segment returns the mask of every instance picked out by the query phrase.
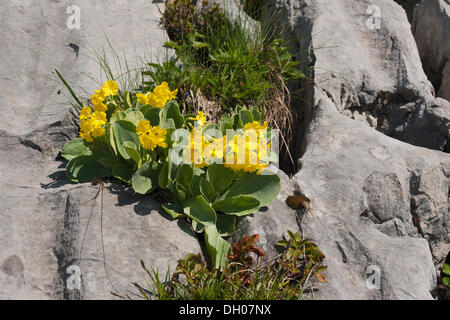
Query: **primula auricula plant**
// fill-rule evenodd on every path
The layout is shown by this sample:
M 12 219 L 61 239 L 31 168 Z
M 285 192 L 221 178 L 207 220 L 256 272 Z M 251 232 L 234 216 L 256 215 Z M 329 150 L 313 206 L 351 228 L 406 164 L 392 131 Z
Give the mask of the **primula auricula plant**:
M 86 182 L 103 177 L 114 177 L 132 186 L 136 193 L 148 194 L 160 188 L 168 200 L 161 206 L 174 219 L 188 217 L 192 222 L 193 229 L 199 233 L 204 233 L 207 251 L 217 269 L 225 263 L 230 246 L 224 238 L 234 233 L 237 218 L 253 213 L 272 202 L 280 191 L 280 178 L 267 168 L 269 161 L 277 161 L 270 145 L 274 133 L 261 118 L 260 113 L 255 109 L 249 110 L 238 107 L 236 113 L 230 116 L 223 116 L 217 124 L 208 122 L 204 113 L 181 115 L 179 106 L 174 100 L 178 90 L 171 91 L 167 83 L 163 82 L 151 92 L 120 92 L 117 83 L 109 80 L 90 97 L 91 106 L 84 106 L 80 112 L 80 136 L 67 143 L 62 150 L 62 156 L 68 160 L 67 175 L 73 182 Z

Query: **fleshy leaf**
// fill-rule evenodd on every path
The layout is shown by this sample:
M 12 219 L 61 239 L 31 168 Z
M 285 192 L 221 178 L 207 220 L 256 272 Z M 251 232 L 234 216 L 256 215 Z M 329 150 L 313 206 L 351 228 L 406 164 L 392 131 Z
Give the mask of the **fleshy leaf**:
M 132 123 L 128 121 L 124 120 L 119 120 L 111 124 L 112 130 L 114 135 L 114 139 L 116 147 L 120 155 L 126 160 L 131 160 L 132 158 L 124 147 L 123 144 L 124 142 L 129 141 L 134 142 L 136 146 L 139 145 L 139 139 L 136 133 L 136 126 Z
M 207 180 L 211 183 L 214 188 L 215 192 L 220 193 L 227 189 L 232 182 L 235 175 L 234 171 L 232 169 L 224 167 L 222 164 L 213 164 L 208 167 L 206 175 Z
M 88 156 L 92 154 L 91 150 L 85 145 L 83 140 L 80 138 L 75 138 L 65 144 L 61 151 L 61 156 L 65 158 L 65 159 L 69 161 L 76 157 L 81 156 L 83 155 Z
M 281 188 L 280 179 L 278 175 L 274 173 L 269 173 L 269 170 L 265 170 L 264 174 L 258 175 L 254 173 L 249 173 L 247 172 L 242 175 L 221 198 L 221 200 L 246 195 L 256 198 L 260 202 L 260 206 L 266 206 L 272 202 L 277 196 Z
M 113 166 L 112 171 L 113 176 L 123 181 L 128 183 L 132 177 L 133 173 L 133 168 L 129 164 L 123 163 L 121 164 L 117 164 Z
M 233 215 L 221 214 L 217 214 L 217 223 L 216 223 L 218 231 L 219 232 L 221 236 L 228 236 L 232 235 L 235 231 L 235 225 L 237 217 Z
M 241 216 L 247 215 L 254 212 L 258 210 L 260 206 L 260 201 L 254 197 L 250 196 L 242 195 L 244 196 L 239 196 L 218 201 L 213 204 L 213 208 L 218 211 L 228 214 L 232 215 Z
M 177 219 L 180 218 L 185 217 L 182 206 L 176 203 L 166 203 L 162 205 L 161 205 L 165 212 L 169 214 L 173 219 Z
M 215 211 L 204 198 L 204 197 L 200 195 L 195 198 L 190 199 L 184 202 L 183 205 L 184 213 L 192 219 L 206 226 L 215 226 L 217 218 Z
M 205 242 L 207 251 L 209 256 L 213 260 L 213 264 L 215 268 L 219 269 L 223 268 L 226 264 L 226 257 L 230 251 L 231 245 L 225 240 L 221 237 L 215 225 L 210 225 L 205 227 Z
M 95 178 L 108 177 L 112 176 L 111 170 L 106 168 L 97 161 L 89 156 L 79 156 L 69 161 L 66 168 L 66 172 L 67 176 L 71 181 L 76 182 L 87 182 L 91 181 Z
M 158 186 L 159 167 L 157 163 L 152 161 L 153 162 L 147 162 L 142 165 L 133 175 L 132 180 L 132 185 L 135 192 L 142 194 L 146 194 L 151 192 L 157 188 Z

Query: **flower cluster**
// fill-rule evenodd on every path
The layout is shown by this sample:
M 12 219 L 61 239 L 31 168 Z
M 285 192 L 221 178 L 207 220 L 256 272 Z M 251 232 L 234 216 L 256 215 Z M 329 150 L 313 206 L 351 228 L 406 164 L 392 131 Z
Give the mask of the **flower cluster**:
M 84 106 L 80 113 L 80 134 L 81 138 L 88 142 L 93 142 L 93 138 L 96 138 L 104 135 L 106 131 L 104 127 L 107 121 L 105 112 L 97 111 L 92 112 L 90 107 Z
M 136 95 L 138 102 L 143 105 L 147 105 L 148 104 L 156 107 L 163 108 L 167 101 L 173 100 L 176 96 L 178 92 L 178 88 L 171 92 L 167 82 L 163 82 L 155 88 L 153 92 L 150 92 L 146 94 L 140 93 Z
M 92 106 L 82 106 L 80 113 L 80 137 L 65 144 L 60 154 L 68 161 L 66 173 L 69 179 L 77 183 L 93 181 L 97 178 L 112 177 L 131 185 L 136 193 L 149 194 L 160 188 L 170 202 L 161 206 L 173 218 L 188 217 L 195 221 L 203 221 L 205 214 L 214 213 L 215 221 L 202 229 L 194 228 L 198 232 L 205 232 L 205 239 L 214 239 L 204 244 L 216 268 L 222 267 L 229 244 L 222 236 L 230 235 L 235 228 L 236 216 L 243 216 L 257 211 L 262 206 L 266 206 L 275 199 L 280 190 L 280 178 L 269 170 L 261 171 L 268 166 L 267 160 L 275 158 L 273 154 L 268 155 L 272 133 L 265 122 L 260 125 L 261 114 L 256 107 L 249 109 L 238 106 L 234 115 L 225 116 L 216 123 L 209 123 L 201 110 L 194 116 L 181 114 L 179 104 L 173 100 L 178 90 L 171 91 L 165 81 L 150 93 L 145 94 L 134 91 L 120 93 L 116 81 L 106 81 L 91 97 Z
M 227 142 L 228 149 L 224 165 L 236 171 L 242 170 L 246 172 L 255 172 L 259 175 L 262 170 L 268 166 L 268 164 L 262 161 L 267 155 L 270 148 L 270 143 L 267 143 L 266 136 L 266 131 L 268 126 L 266 121 L 261 125 L 256 121 L 248 123 L 244 126 L 245 131 L 244 133 L 235 135 L 232 140 Z
M 201 125 L 192 129 L 189 138 L 189 142 L 185 149 L 184 156 L 184 160 L 189 163 L 192 163 L 195 167 L 202 168 L 208 165 L 219 161 L 223 159 L 223 152 L 224 148 L 223 139 L 208 138 L 203 134 Z
M 199 111 L 196 116 L 188 119 L 195 123 L 184 127 L 190 130 L 188 143 L 184 148 L 183 156 L 186 163 L 190 163 L 199 168 L 203 168 L 214 163 L 221 163 L 226 167 L 236 171 L 254 172 L 258 174 L 269 165 L 262 160 L 267 156 L 270 145 L 266 140 L 267 123 L 260 124 L 256 120 L 245 124 L 244 128 L 225 135 L 217 134 L 213 137 L 204 132 L 207 122 L 204 112 Z M 114 97 L 118 92 L 117 82 L 108 80 L 99 90 L 94 90 L 95 94 L 91 96 L 92 108 L 87 106 L 83 107 L 80 113 L 80 137 L 87 142 L 93 142 L 95 138 L 105 135 L 109 119 L 112 115 L 108 111 L 108 106 L 115 106 L 114 114 L 120 111 L 125 112 L 118 104 Z M 152 126 L 149 120 L 142 120 L 137 123 L 136 133 L 139 138 L 140 145 L 145 149 L 151 151 L 158 147 L 168 148 L 167 130 L 159 126 Z M 170 91 L 167 82 L 163 82 L 155 88 L 153 92 L 145 94 L 141 93 L 136 94 L 137 101 L 142 105 L 150 105 L 161 108 L 169 101 L 175 98 L 178 90 Z
M 143 147 L 148 150 L 152 150 L 158 146 L 165 148 L 167 148 L 166 137 L 167 132 L 166 129 L 161 128 L 158 126 L 152 126 L 148 120 L 143 120 L 139 122 L 136 132 L 138 134 L 140 142 Z
M 255 172 L 259 175 L 262 170 L 269 165 L 262 161 L 267 155 L 270 148 L 270 143 L 267 143 L 266 137 L 267 123 L 261 125 L 256 121 L 246 124 L 241 132 L 238 132 L 231 137 L 225 135 L 220 138 L 209 138 L 203 134 L 202 129 L 206 122 L 205 116 L 203 112 L 199 112 L 195 118 L 189 118 L 197 122 L 197 126 L 192 129 L 190 133 L 189 142 L 185 149 L 184 160 L 192 164 L 197 167 L 202 168 L 213 163 L 223 163 L 225 167 L 231 168 L 235 171 Z
M 84 106 L 80 112 L 80 136 L 87 142 L 93 142 L 93 139 L 104 135 L 106 131 L 105 126 L 107 122 L 106 112 L 108 108 L 104 102 L 107 97 L 118 94 L 118 86 L 115 81 L 107 80 L 99 90 L 94 90 L 95 94 L 91 96 L 94 113 L 89 106 Z
M 232 140 L 227 143 L 228 147 L 224 164 L 225 167 L 229 167 L 235 171 L 255 172 L 259 175 L 269 164 L 261 161 L 267 156 L 270 145 L 266 142 L 265 133 L 263 129 L 256 130 L 252 128 L 246 129 L 245 133 L 235 135 Z
M 204 113 L 205 112 L 199 111 L 196 117 L 189 118 L 190 120 L 194 120 L 195 122 L 198 126 L 204 126 L 206 123 L 206 117 Z

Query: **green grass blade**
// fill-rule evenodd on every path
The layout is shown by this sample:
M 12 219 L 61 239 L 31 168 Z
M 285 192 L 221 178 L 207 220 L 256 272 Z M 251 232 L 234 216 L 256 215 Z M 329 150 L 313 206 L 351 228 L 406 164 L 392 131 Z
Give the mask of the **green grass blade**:
M 59 78 L 67 89 L 71 95 L 79 105 L 81 110 L 84 106 L 83 105 L 74 92 L 70 86 L 62 76 L 56 68 L 55 71 L 57 74 Z

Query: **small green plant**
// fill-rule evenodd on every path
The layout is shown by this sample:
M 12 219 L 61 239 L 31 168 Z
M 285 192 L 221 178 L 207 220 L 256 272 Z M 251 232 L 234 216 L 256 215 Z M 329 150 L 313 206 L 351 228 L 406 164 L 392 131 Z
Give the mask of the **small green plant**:
M 92 106 L 82 106 L 80 113 L 80 138 L 75 138 L 63 147 L 61 155 L 69 161 L 66 168 L 68 178 L 74 182 L 89 182 L 96 178 L 113 177 L 132 186 L 136 193 L 148 194 L 159 189 L 165 200 L 161 207 L 174 219 L 185 218 L 191 220 L 194 231 L 204 234 L 206 249 L 216 268 L 223 266 L 230 247 L 224 238 L 233 235 L 237 218 L 250 214 L 273 201 L 280 191 L 280 177 L 266 168 L 270 161 L 274 160 L 270 147 L 273 133 L 262 120 L 258 110 L 239 107 L 233 115 L 222 117 L 217 124 L 208 122 L 203 112 L 181 115 L 178 104 L 174 100 L 178 90 L 171 91 L 167 83 L 163 82 L 151 91 L 142 91 L 137 90 L 120 92 L 116 81 L 109 80 L 90 97 Z
M 153 300 L 286 300 L 301 299 L 313 273 L 321 281 L 326 281 L 320 273 L 327 268 L 323 264 L 324 256 L 313 243 L 306 239 L 302 239 L 298 233 L 294 234 L 289 231 L 289 240 L 284 240 L 279 244 L 285 248 L 284 252 L 265 264 L 260 263 L 264 253 L 256 244 L 259 235 L 246 236 L 233 245 L 225 267 L 221 269 L 209 268 L 200 255 L 190 254 L 183 259 L 179 260 L 176 270 L 172 275 L 168 272 L 164 281 L 161 280 L 157 271 L 153 269 L 149 270 L 141 260 L 141 264 L 150 280 L 149 288 L 145 288 L 137 283 L 133 284 L 139 291 L 144 299 Z M 116 293 L 112 293 L 122 298 L 131 298 L 121 296 Z M 256 254 L 256 260 L 251 256 Z
M 443 267 L 441 273 L 442 271 L 442 282 L 448 287 L 450 287 L 450 264 L 446 263 L 444 263 Z
M 197 100 L 198 108 L 206 112 L 210 108 L 215 109 L 210 113 L 219 118 L 222 113 L 230 113 L 239 105 L 248 107 L 257 106 L 271 127 L 279 129 L 283 136 L 283 145 L 286 150 L 292 141 L 293 133 L 294 114 L 290 107 L 290 94 L 287 83 L 305 76 L 297 68 L 298 62 L 294 61 L 288 41 L 284 40 L 283 34 L 275 33 L 273 24 L 276 19 L 261 19 L 261 24 L 253 24 L 243 18 L 231 21 L 217 4 L 211 5 L 204 1 L 200 11 L 196 10 L 191 0 L 175 0 L 166 3 L 161 22 L 167 31 L 171 41 L 166 43 L 166 47 L 174 49 L 177 56 L 169 62 L 161 65 L 149 64 L 148 69 L 143 74 L 146 78 L 145 85 L 150 88 L 164 80 L 180 89 L 179 100 L 185 108 L 190 108 L 185 102 L 186 98 Z M 261 15 L 263 11 L 260 3 L 252 2 L 250 10 L 257 15 Z
M 325 257 L 315 244 L 308 239 L 303 239 L 298 232 L 294 234 L 288 230 L 288 239 L 278 241 L 277 245 L 285 248 L 284 262 L 282 260 L 282 265 L 288 269 L 291 273 L 308 279 L 312 275 L 316 276 L 320 281 L 324 282 L 324 279 L 320 272 L 324 271 L 328 268 L 322 265 L 321 263 Z M 305 263 L 298 263 L 301 257 L 305 260 L 300 260 Z
M 226 23 L 225 13 L 219 8 L 218 3 L 211 6 L 204 5 L 199 12 L 196 9 L 191 0 L 176 0 L 174 1 L 166 1 L 164 12 L 162 13 L 161 22 L 168 34 L 171 40 L 177 42 L 182 42 L 186 36 L 198 32 L 202 34 L 210 27 L 213 25 L 220 25 Z

